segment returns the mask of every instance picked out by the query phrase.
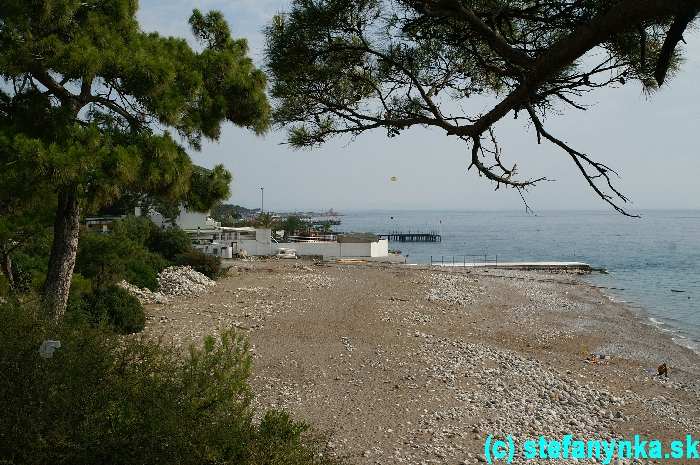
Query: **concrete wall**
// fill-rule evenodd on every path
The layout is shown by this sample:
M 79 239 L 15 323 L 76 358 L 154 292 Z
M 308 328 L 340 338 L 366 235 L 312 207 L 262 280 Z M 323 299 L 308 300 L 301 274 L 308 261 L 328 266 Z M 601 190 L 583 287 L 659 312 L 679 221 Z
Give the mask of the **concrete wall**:
M 367 257 L 384 257 L 388 256 L 388 240 L 382 240 L 372 243 L 349 243 L 327 242 L 308 242 L 286 243 L 274 244 L 274 249 L 275 253 L 280 248 L 287 248 L 296 250 L 298 256 L 311 256 L 309 255 L 322 256 L 325 258 L 336 257 L 358 258 Z
M 245 251 L 248 255 L 263 256 L 269 256 L 278 251 L 272 248 L 271 235 L 271 229 L 256 229 L 255 232 L 256 240 L 241 240 L 236 243 L 237 245 L 238 251 Z
M 339 252 L 338 257 L 371 257 L 371 243 L 367 242 L 368 243 L 339 243 Z
M 271 243 L 271 231 L 267 229 L 255 229 L 255 239 L 242 239 L 237 241 L 219 240 L 205 246 L 197 246 L 206 253 L 211 253 L 228 258 L 228 254 L 234 254 L 244 251 L 251 256 L 267 256 L 276 254 L 280 248 L 295 249 L 298 256 L 321 256 L 325 258 L 344 257 L 350 258 L 383 257 L 388 257 L 388 239 L 380 240 L 376 242 L 341 243 L 333 241 L 321 242 Z M 222 250 L 223 246 L 234 245 L 230 250 Z
M 389 254 L 389 239 L 382 239 L 377 242 L 373 242 L 371 245 L 371 257 L 387 257 Z
M 213 244 L 197 244 L 193 245 L 194 248 L 206 254 L 211 255 L 218 256 L 225 259 L 231 259 L 233 255 L 233 248 L 222 244 L 215 243 Z
M 216 223 L 212 221 L 208 221 L 209 213 L 189 212 L 183 209 L 182 209 L 180 213 L 176 219 L 175 224 L 182 229 L 195 229 L 198 227 L 214 226 Z M 154 223 L 160 227 L 166 226 L 167 227 L 171 226 L 170 222 L 159 213 L 151 210 L 149 217 Z
M 313 255 L 316 256 L 331 257 L 338 256 L 339 250 L 338 246 L 339 244 L 335 242 L 299 242 L 297 243 L 282 243 L 274 244 L 275 253 L 281 248 L 293 249 L 296 250 L 298 256 L 309 256 Z

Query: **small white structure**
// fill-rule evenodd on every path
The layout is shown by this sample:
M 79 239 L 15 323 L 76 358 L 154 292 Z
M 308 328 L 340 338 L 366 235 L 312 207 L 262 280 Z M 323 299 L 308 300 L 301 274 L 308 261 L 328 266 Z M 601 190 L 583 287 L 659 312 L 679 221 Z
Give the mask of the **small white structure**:
M 87 229 L 90 231 L 102 233 L 108 233 L 112 231 L 113 224 L 117 221 L 121 220 L 127 216 L 121 215 L 119 216 L 103 216 L 87 217 L 84 219 L 84 223 Z
M 303 241 L 274 244 L 278 249 L 287 248 L 292 248 L 296 250 L 297 256 L 321 256 L 325 259 L 336 258 L 375 258 L 388 257 L 388 239 L 379 239 L 376 235 L 370 234 L 348 234 L 337 236 L 336 240 L 315 240 L 311 238 Z
M 277 253 L 276 256 L 277 258 L 290 259 L 294 259 L 298 258 L 295 249 L 285 248 L 279 248 Z
M 271 229 L 261 229 L 250 227 L 220 227 L 210 228 L 201 226 L 193 229 L 185 229 L 192 239 L 193 245 L 196 249 L 208 254 L 219 256 L 223 258 L 231 258 L 236 255 L 263 256 L 268 256 L 273 254 L 271 235 Z
M 220 223 L 211 218 L 208 213 L 193 212 L 189 212 L 182 208 L 178 216 L 174 221 L 175 225 L 184 230 L 187 230 L 201 228 L 206 229 L 217 228 L 221 226 Z M 163 217 L 160 213 L 153 211 L 149 211 L 149 217 L 153 222 L 155 224 L 162 228 L 171 227 L 172 223 L 170 219 Z

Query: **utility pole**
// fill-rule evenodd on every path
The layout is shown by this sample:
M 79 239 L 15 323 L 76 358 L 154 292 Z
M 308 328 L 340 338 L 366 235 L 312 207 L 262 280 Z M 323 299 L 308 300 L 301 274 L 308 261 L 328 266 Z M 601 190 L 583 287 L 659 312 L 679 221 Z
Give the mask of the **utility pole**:
M 261 193 L 261 214 L 264 213 L 264 187 L 260 187 Z

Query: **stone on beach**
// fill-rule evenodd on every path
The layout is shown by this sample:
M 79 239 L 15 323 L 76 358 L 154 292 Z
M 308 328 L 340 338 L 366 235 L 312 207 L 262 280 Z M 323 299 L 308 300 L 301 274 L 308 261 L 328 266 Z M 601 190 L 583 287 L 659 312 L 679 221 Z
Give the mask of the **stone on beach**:
M 205 293 L 217 283 L 201 273 L 197 272 L 189 266 L 173 266 L 165 269 L 158 274 L 158 291 L 152 291 L 146 288 L 142 289 L 123 281 L 118 284 L 140 300 L 141 304 L 158 303 L 169 303 L 173 297 L 180 296 L 198 296 Z

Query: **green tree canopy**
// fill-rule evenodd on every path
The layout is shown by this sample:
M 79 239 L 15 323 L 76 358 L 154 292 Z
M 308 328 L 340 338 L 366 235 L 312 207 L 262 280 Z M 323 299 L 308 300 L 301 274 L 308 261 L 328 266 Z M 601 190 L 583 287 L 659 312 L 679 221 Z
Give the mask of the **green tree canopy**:
M 262 134 L 268 127 L 270 111 L 265 95 L 266 79 L 247 55 L 247 41 L 233 39 L 226 21 L 218 11 L 205 14 L 195 10 L 189 22 L 201 46 L 201 51 L 194 50 L 185 40 L 142 31 L 136 19 L 137 0 L 6 0 L 0 10 L 0 164 L 36 185 L 48 185 L 56 197 L 54 240 L 44 292 L 47 307 L 59 317 L 64 310 L 77 247 L 80 211 L 92 211 L 116 201 L 128 193 L 139 192 L 171 200 L 187 198 L 198 209 L 204 202 L 224 193 L 221 180 L 231 179 L 217 167 L 214 187 L 204 186 L 184 147 L 199 149 L 203 139 L 218 139 L 222 122 L 228 121 Z
M 301 231 L 307 230 L 311 227 L 309 223 L 298 216 L 294 215 L 288 217 L 279 225 L 284 231 L 286 237 L 293 235 Z
M 267 29 L 267 64 L 272 82 L 272 94 L 279 102 L 274 114 L 276 122 L 289 127 L 289 142 L 297 147 L 313 146 L 341 134 L 353 136 L 376 129 L 386 130 L 390 138 L 414 126 L 432 127 L 465 141 L 472 167 L 498 186 L 512 186 L 520 191 L 546 178 L 524 179 L 518 176 L 516 165 L 507 162 L 497 141 L 494 128 L 505 116 L 524 114 L 528 124 L 535 128 L 537 143 L 546 140 L 563 150 L 593 189 L 603 199 L 623 214 L 626 198 L 613 184 L 614 170 L 575 149 L 546 129 L 545 117 L 559 115 L 566 108 L 584 109 L 586 95 L 597 88 L 621 86 L 636 79 L 649 91 L 663 84 L 669 74 L 676 72 L 682 56 L 678 44 L 700 9 L 700 0 L 293 0 L 287 13 L 276 17 Z

